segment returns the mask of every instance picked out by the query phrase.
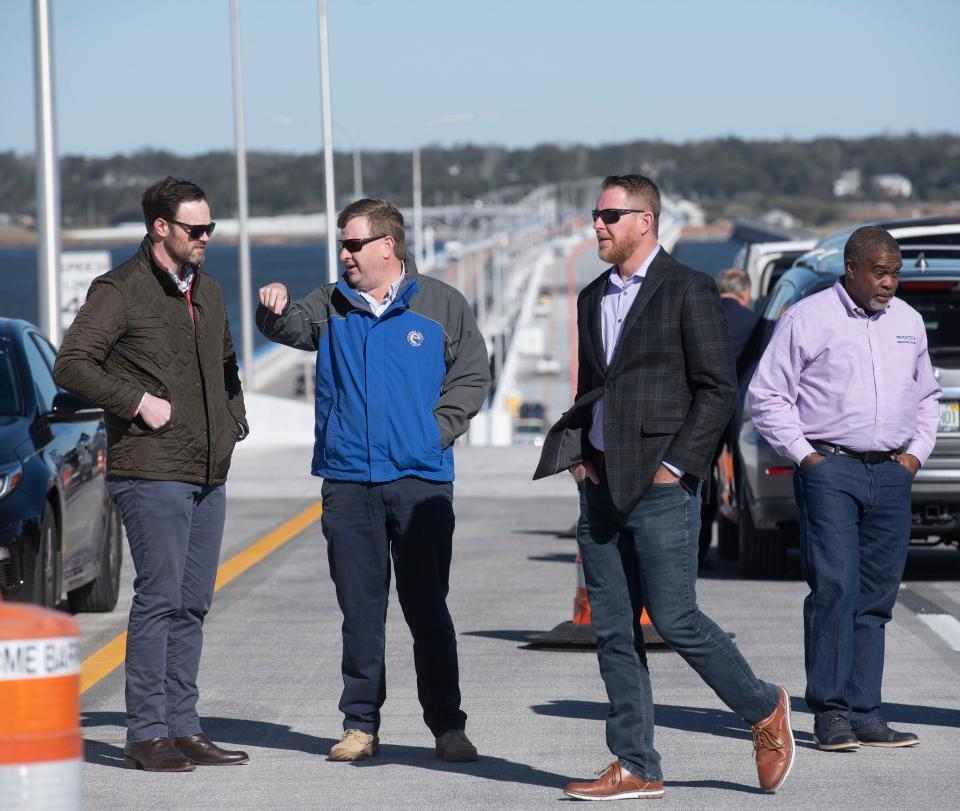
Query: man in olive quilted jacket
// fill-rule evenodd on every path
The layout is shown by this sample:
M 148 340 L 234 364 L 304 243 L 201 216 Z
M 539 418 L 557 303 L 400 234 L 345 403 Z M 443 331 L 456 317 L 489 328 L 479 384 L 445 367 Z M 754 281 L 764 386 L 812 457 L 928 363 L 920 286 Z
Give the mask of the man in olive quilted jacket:
M 104 410 L 108 436 L 108 490 L 120 508 L 137 575 L 129 620 L 126 655 L 127 742 L 124 750 L 126 766 L 151 771 L 192 771 L 196 766 L 246 763 L 246 753 L 222 751 L 203 734 L 196 709 L 203 620 L 211 604 L 225 518 L 225 482 L 235 442 L 247 435 L 247 425 L 237 365 L 219 283 L 202 271 L 206 247 L 215 227 L 204 191 L 190 181 L 169 177 L 149 187 L 141 198 L 147 234 L 133 258 L 94 280 L 85 303 L 63 341 L 55 367 L 56 383 Z

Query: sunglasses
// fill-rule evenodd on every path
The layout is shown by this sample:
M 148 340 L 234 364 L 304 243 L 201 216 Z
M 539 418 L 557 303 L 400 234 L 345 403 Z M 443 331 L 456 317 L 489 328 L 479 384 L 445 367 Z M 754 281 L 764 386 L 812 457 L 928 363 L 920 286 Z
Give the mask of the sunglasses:
M 199 240 L 203 234 L 206 234 L 211 237 L 216 227 L 216 222 L 212 222 L 205 224 L 193 225 L 174 220 L 166 220 L 169 222 L 180 226 L 186 231 L 190 240 Z
M 360 252 L 366 244 L 385 238 L 390 235 L 380 235 L 361 238 L 354 238 L 337 240 L 338 245 L 341 250 L 345 249 L 351 254 Z
M 599 217 L 604 224 L 613 224 L 618 222 L 623 215 L 631 213 L 649 213 L 648 210 L 627 209 L 617 208 L 599 210 L 592 210 L 592 220 L 594 221 Z

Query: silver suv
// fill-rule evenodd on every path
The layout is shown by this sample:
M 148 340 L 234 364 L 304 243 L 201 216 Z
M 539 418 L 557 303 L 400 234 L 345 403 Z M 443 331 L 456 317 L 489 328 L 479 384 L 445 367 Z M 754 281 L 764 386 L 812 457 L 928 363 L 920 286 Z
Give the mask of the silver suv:
M 722 557 L 738 559 L 738 571 L 744 577 L 777 577 L 783 575 L 786 548 L 798 542 L 798 519 L 792 484 L 794 463 L 776 453 L 752 424 L 747 386 L 781 314 L 800 299 L 832 286 L 843 272 L 842 247 L 845 237 L 804 256 L 782 276 L 766 298 L 761 319 L 738 366 L 743 405 L 728 438 L 731 458 L 720 466 L 719 551 Z M 940 423 L 935 449 L 914 481 L 912 543 L 960 543 L 960 247 L 923 243 L 901 245 L 904 263 L 897 295 L 920 312 L 926 326 L 931 360 L 943 393 L 940 403 Z

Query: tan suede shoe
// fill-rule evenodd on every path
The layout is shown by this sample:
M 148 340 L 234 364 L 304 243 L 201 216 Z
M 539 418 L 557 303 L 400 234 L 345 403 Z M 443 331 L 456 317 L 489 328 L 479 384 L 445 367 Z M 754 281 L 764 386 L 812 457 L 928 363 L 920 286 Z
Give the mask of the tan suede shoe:
M 374 757 L 377 753 L 379 742 L 377 736 L 371 735 L 355 729 L 349 729 L 344 732 L 340 741 L 331 748 L 327 759 L 334 761 L 355 761 Z

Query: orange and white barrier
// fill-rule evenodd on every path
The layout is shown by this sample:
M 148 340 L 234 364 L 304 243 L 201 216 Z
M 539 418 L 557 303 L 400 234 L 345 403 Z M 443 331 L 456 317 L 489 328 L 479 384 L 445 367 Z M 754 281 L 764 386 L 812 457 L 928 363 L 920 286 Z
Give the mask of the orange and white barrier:
M 74 619 L 66 614 L 32 605 L 0 602 L 0 807 L 6 811 L 61 809 L 79 809 L 81 805 L 83 746 L 79 723 L 79 685 L 80 663 L 78 647 L 79 629 Z

